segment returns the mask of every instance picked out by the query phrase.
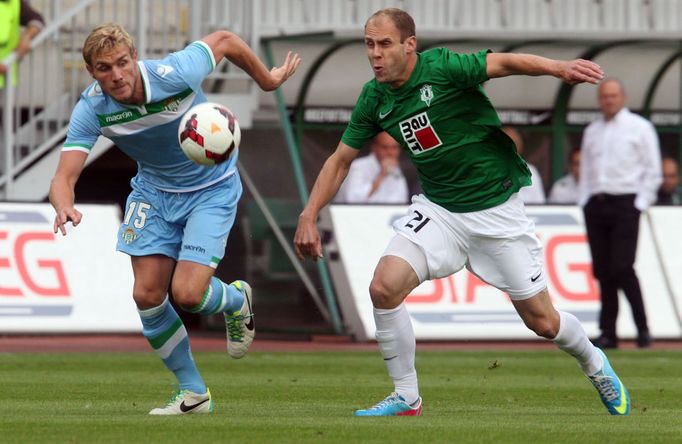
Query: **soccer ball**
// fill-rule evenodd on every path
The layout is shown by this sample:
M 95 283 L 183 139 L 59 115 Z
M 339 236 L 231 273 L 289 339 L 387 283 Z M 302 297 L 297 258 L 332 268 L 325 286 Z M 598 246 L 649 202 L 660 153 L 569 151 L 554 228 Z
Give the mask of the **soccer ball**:
M 194 106 L 182 117 L 178 130 L 179 143 L 184 154 L 191 160 L 198 164 L 212 166 L 227 161 L 237 151 L 241 137 L 240 127 L 235 116 L 228 108 L 216 103 L 205 102 Z

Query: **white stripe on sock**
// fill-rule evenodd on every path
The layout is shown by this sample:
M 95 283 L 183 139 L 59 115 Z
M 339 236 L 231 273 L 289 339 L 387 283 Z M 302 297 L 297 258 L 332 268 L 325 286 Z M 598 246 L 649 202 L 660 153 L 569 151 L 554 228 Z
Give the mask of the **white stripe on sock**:
M 158 316 L 165 308 L 169 302 L 169 298 L 167 294 L 162 303 L 158 306 L 147 309 L 142 310 L 138 310 L 140 317 L 145 318 L 150 318 Z
M 157 353 L 162 360 L 168 358 L 178 344 L 187 336 L 187 332 L 185 327 L 183 324 L 166 342 L 163 346 L 156 350 Z
M 205 296 L 202 300 L 199 306 L 195 310 L 196 313 L 199 313 L 204 310 L 209 301 L 212 296 L 213 291 L 213 287 L 212 287 L 209 282 L 209 285 L 206 291 L 207 292 Z

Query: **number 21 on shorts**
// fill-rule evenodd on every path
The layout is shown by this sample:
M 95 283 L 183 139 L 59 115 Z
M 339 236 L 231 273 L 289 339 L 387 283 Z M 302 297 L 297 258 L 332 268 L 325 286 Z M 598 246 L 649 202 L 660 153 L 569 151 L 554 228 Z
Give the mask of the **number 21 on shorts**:
M 416 233 L 417 233 L 430 221 L 430 217 L 424 217 L 424 215 L 415 209 L 414 212 L 415 216 L 411 220 L 407 222 L 405 226 L 411 229 Z

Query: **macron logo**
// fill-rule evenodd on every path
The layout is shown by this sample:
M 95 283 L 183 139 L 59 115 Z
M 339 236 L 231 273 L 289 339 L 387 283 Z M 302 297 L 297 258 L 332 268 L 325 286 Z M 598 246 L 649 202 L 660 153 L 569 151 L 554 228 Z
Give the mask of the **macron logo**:
M 107 115 L 105 119 L 107 123 L 110 123 L 120 121 L 129 118 L 133 116 L 133 113 L 130 111 L 125 111 L 120 113 L 108 116 Z
M 173 72 L 174 68 L 170 66 L 161 64 L 159 65 L 158 65 L 156 70 L 157 74 L 164 78 L 169 74 Z

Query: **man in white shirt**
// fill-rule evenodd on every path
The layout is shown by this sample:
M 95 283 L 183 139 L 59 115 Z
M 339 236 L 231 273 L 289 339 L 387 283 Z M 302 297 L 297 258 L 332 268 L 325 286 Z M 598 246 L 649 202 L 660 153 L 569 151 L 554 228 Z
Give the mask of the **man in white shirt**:
M 525 204 L 545 204 L 545 193 L 542 178 L 537 168 L 533 165 L 524 157 L 524 158 L 531 173 L 531 185 L 523 187 L 519 190 L 518 195 Z M 517 151 L 520 156 L 523 157 L 524 145 L 523 139 L 520 133 L 513 127 L 504 127 L 502 129 L 512 140 L 516 146 Z
M 596 345 L 602 348 L 614 348 L 618 346 L 616 323 L 618 311 L 618 290 L 622 289 L 631 306 L 634 320 L 638 330 L 637 344 L 641 347 L 648 347 L 651 342 L 639 281 L 634 269 L 640 214 L 655 202 L 661 179 L 661 160 L 658 136 L 652 124 L 647 120 L 631 112 L 625 107 L 626 97 L 624 88 L 620 81 L 608 78 L 599 85 L 598 101 L 604 117 L 588 125 L 583 136 L 581 169 L 579 186 L 580 194 L 579 204 L 584 207 L 585 222 L 593 263 L 593 274 L 600 282 L 602 306 L 600 317 L 601 336 L 596 340 Z
M 548 201 L 548 203 L 555 204 L 572 204 L 574 205 L 578 203 L 579 195 L 578 185 L 580 172 L 580 165 L 581 153 L 579 149 L 575 149 L 571 151 L 569 158 L 569 174 L 562 177 L 555 182 L 551 189 Z
M 405 204 L 409 202 L 409 195 L 407 182 L 401 170 L 399 161 L 402 148 L 398 142 L 386 132 L 381 132 L 372 141 L 370 154 L 353 161 L 346 178 L 334 202 L 344 203 Z

